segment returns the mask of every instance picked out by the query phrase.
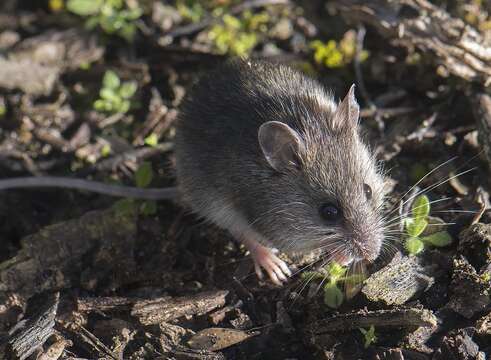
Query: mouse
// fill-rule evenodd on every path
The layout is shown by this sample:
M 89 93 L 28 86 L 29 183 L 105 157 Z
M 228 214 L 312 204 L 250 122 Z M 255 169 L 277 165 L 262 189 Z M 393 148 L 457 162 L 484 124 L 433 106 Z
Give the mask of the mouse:
M 353 84 L 341 102 L 337 103 L 332 94 L 317 81 L 288 66 L 265 61 L 235 60 L 203 77 L 191 91 L 182 105 L 176 127 L 175 149 L 178 186 L 184 202 L 197 214 L 229 232 L 249 250 L 255 265 L 255 271 L 260 279 L 264 277 L 263 270 L 275 285 L 284 283 L 291 274 L 287 264 L 277 256 L 276 252 L 294 252 L 321 251 L 332 260 L 344 265 L 360 261 L 374 261 L 379 255 L 384 237 L 383 205 L 384 180 L 377 162 L 360 136 L 359 109 Z
M 384 181 L 377 161 L 362 138 L 359 122 L 359 106 L 355 97 L 355 86 L 351 86 L 345 97 L 340 102 L 316 80 L 286 65 L 260 60 L 235 59 L 227 62 L 202 77 L 192 88 L 183 101 L 176 123 L 175 147 L 177 188 L 140 189 L 132 187 L 105 184 L 89 180 L 60 177 L 25 177 L 0 180 L 0 190 L 30 187 L 59 187 L 81 189 L 109 195 L 161 200 L 177 199 L 200 217 L 227 231 L 250 252 L 257 276 L 262 280 L 265 273 L 274 284 L 283 285 L 292 274 L 287 264 L 278 257 L 278 253 L 321 251 L 325 258 L 346 265 L 360 261 L 372 262 L 379 256 L 384 238 L 384 224 L 383 211 Z

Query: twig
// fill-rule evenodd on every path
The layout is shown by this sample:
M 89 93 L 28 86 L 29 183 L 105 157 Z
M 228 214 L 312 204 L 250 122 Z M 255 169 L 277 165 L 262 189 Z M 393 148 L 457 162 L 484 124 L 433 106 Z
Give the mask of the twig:
M 173 143 L 163 143 L 153 147 L 144 147 L 136 149 L 132 149 L 129 151 L 119 154 L 107 159 L 103 160 L 89 168 L 79 172 L 77 176 L 85 176 L 94 172 L 103 171 L 111 171 L 119 167 L 123 163 L 127 161 L 139 162 L 144 159 L 147 159 L 160 154 L 170 151 L 173 147 Z

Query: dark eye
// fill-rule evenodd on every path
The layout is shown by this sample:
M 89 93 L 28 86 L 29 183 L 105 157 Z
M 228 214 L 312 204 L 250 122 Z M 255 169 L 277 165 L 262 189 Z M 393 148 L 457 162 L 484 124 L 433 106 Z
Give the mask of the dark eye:
M 326 203 L 322 205 L 321 205 L 319 209 L 320 216 L 326 221 L 331 222 L 337 222 L 341 217 L 341 213 L 340 209 L 336 206 L 330 203 Z
M 370 200 L 371 200 L 372 196 L 372 191 L 371 187 L 367 184 L 366 183 L 363 185 L 363 189 L 367 199 Z

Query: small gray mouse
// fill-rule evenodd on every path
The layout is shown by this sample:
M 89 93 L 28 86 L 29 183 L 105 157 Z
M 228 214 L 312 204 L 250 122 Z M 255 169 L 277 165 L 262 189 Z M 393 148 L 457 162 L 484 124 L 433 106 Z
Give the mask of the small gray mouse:
M 275 255 L 272 248 L 284 251 L 308 251 L 321 249 L 333 259 L 343 264 L 361 260 L 373 261 L 378 255 L 382 245 L 384 224 L 382 214 L 383 192 L 383 179 L 377 170 L 376 162 L 360 139 L 358 122 L 359 110 L 352 87 L 339 106 L 319 83 L 286 66 L 266 62 L 236 60 L 203 78 L 194 88 L 183 104 L 177 126 L 175 147 L 178 184 L 184 200 L 196 213 L 230 232 L 249 249 L 254 260 L 257 275 L 262 278 L 262 268 L 266 271 L 272 281 L 278 284 L 286 280 L 290 272 L 286 264 Z
M 383 179 L 378 170 L 376 162 L 359 136 L 359 108 L 354 95 L 354 85 L 340 104 L 316 81 L 287 66 L 262 61 L 244 60 L 232 60 L 202 78 L 193 88 L 183 102 L 176 126 L 175 148 L 178 189 L 182 200 L 197 214 L 226 230 L 247 247 L 253 258 L 257 275 L 262 278 L 264 269 L 273 283 L 282 284 L 291 274 L 287 265 L 275 255 L 274 250 L 304 252 L 319 250 L 328 257 L 345 265 L 360 260 L 372 261 L 377 258 L 382 246 L 384 225 L 382 213 L 383 197 Z M 76 179 L 35 177 L 0 180 L 0 189 L 34 186 L 71 187 L 115 195 L 162 199 L 175 198 L 175 189 L 131 189 Z

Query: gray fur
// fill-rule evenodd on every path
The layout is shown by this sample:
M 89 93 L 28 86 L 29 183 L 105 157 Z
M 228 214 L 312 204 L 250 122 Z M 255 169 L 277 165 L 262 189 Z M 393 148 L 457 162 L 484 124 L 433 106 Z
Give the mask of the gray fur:
M 326 253 L 371 260 L 378 256 L 383 238 L 383 222 L 381 212 L 383 196 L 383 181 L 377 170 L 375 161 L 359 137 L 358 120 L 359 109 L 352 90 L 339 108 L 331 95 L 317 82 L 288 67 L 264 62 L 235 60 L 205 77 L 196 85 L 184 103 L 177 125 L 176 142 L 176 157 L 178 184 L 184 199 L 196 213 L 230 231 L 237 238 L 254 236 L 256 240 L 284 251 L 303 251 L 323 248 Z M 299 167 L 286 165 L 280 172 L 266 158 L 259 143 L 258 134 L 260 126 L 271 121 L 278 121 L 287 125 L 300 137 L 302 145 L 295 151 Z M 339 204 L 345 219 L 337 226 L 327 226 L 320 216 L 318 210 L 321 204 L 327 202 Z M 373 197 L 368 201 L 362 188 L 365 182 L 372 188 Z

